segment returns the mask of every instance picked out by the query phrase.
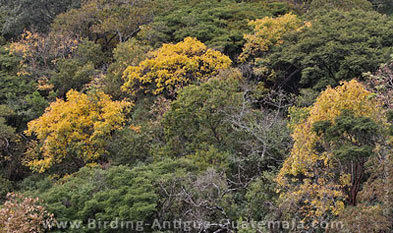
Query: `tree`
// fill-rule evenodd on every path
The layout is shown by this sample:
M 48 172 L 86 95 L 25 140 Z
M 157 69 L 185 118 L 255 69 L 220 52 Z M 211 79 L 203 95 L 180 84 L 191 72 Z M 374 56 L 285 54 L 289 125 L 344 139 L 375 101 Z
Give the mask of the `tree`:
M 356 205 L 358 193 L 365 177 L 365 170 L 364 165 L 368 158 L 373 156 L 373 150 L 376 146 L 380 135 L 382 134 L 381 127 L 383 123 L 382 112 L 379 102 L 371 97 L 371 93 L 364 88 L 359 82 L 352 80 L 341 85 L 334 89 L 328 87 L 317 99 L 313 106 L 305 109 L 308 113 L 293 126 L 293 134 L 294 144 L 290 155 L 285 161 L 277 178 L 278 184 L 280 185 L 282 206 L 289 209 L 291 205 L 296 205 L 300 209 L 293 214 L 308 221 L 313 220 L 328 220 L 332 216 L 336 216 L 343 211 L 345 204 Z
M 14 55 L 9 53 L 5 45 L 0 48 L 0 105 L 5 105 L 12 110 L 12 114 L 7 114 L 7 123 L 11 126 L 17 129 L 18 132 L 24 130 L 26 122 L 38 117 L 42 113 L 46 106 L 46 101 L 36 90 L 36 83 L 27 76 L 20 73 L 21 69 L 21 64 L 20 66 L 21 59 Z
M 286 13 L 290 10 L 288 6 L 285 2 L 258 1 L 245 1 L 225 0 L 215 1 L 203 0 L 199 1 L 174 0 L 170 1 L 164 1 L 158 5 L 162 10 L 157 13 L 152 23 L 143 26 L 141 31 L 137 37 L 156 48 L 161 46 L 164 43 L 176 43 L 181 41 L 187 37 L 194 37 L 211 48 L 217 49 L 232 58 L 236 58 L 240 53 L 244 43 L 243 34 L 250 31 L 247 25 L 248 20 L 253 20 L 267 16 L 277 15 Z
M 13 185 L 11 181 L 7 179 L 2 176 L 0 176 L 0 182 L 1 186 L 0 191 L 0 203 L 2 203 L 6 200 L 7 194 L 11 192 L 13 189 Z M 1 227 L 1 223 L 0 225 Z
M 217 78 L 213 78 L 199 86 L 197 85 L 191 85 L 181 90 L 176 100 L 172 102 L 169 110 L 164 114 L 162 124 L 164 130 L 166 142 L 166 146 L 161 149 L 169 156 L 182 156 L 191 155 L 200 150 L 208 150 L 208 146 L 211 145 L 222 151 L 228 150 L 232 152 L 236 146 L 239 137 L 226 119 L 226 111 L 233 106 L 241 105 L 243 94 L 241 90 L 241 86 L 242 78 L 239 73 L 232 73 L 227 77 L 221 76 Z
M 312 88 L 315 90 L 321 90 L 329 85 L 335 86 L 342 80 L 349 80 L 355 77 L 361 77 L 363 72 L 374 71 L 378 68 L 379 64 L 385 62 L 389 57 L 392 52 L 393 39 L 392 38 L 393 21 L 387 17 L 375 12 L 356 11 L 344 12 L 335 10 L 316 18 L 311 22 L 312 26 L 285 36 L 284 43 L 280 46 L 275 47 L 270 54 L 257 60 L 255 70 L 268 85 L 278 87 L 283 87 L 288 90 L 297 92 L 299 88 Z
M 282 37 L 286 33 L 291 31 L 300 30 L 302 24 L 301 20 L 297 18 L 297 16 L 291 13 L 289 13 L 282 16 L 276 18 L 268 17 L 249 22 L 248 25 L 254 28 L 252 34 L 245 34 L 243 38 L 247 41 L 244 46 L 243 51 L 239 58 L 240 61 L 245 62 L 248 58 L 252 57 L 253 58 L 261 56 L 267 51 L 271 49 L 271 47 L 279 45 L 283 43 Z
M 17 37 L 22 33 L 24 29 L 33 30 L 38 30 L 41 32 L 48 32 L 51 24 L 57 15 L 64 12 L 68 11 L 69 9 L 76 8 L 80 6 L 80 0 L 67 0 L 63 1 L 51 0 L 1 0 L 0 5 L 4 6 L 5 8 L 6 15 L 4 24 L 2 24 L 2 34 L 8 37 Z
M 378 232 L 386 232 L 392 229 L 393 209 L 393 200 L 390 194 L 393 183 L 392 162 L 391 151 L 392 147 L 389 137 L 375 151 L 377 156 L 373 157 L 367 164 L 367 171 L 369 176 L 368 180 L 364 183 L 363 188 L 359 194 L 359 200 L 358 205 L 347 209 L 339 216 L 340 221 L 343 221 L 346 227 L 344 232 L 352 232 L 356 229 L 361 231 Z
M 113 57 L 114 61 L 109 66 L 107 71 L 108 71 L 104 78 L 99 80 L 99 88 L 103 90 L 107 94 L 111 95 L 115 99 L 120 99 L 125 97 L 125 93 L 120 89 L 124 84 L 123 74 L 128 66 L 137 66 L 141 62 L 147 58 L 148 52 L 152 50 L 151 46 L 146 45 L 135 39 L 132 39 L 122 43 L 119 43 L 113 51 Z
M 131 104 L 127 102 L 111 101 L 110 97 L 101 92 L 84 94 L 72 90 L 67 93 L 67 101 L 59 99 L 51 104 L 43 115 L 37 119 L 28 123 L 28 128 L 26 131 L 27 136 L 36 135 L 39 142 L 38 148 L 34 146 L 28 151 L 27 164 L 32 170 L 42 173 L 56 164 L 60 163 L 64 160 L 71 160 L 78 169 L 87 163 L 99 160 L 103 154 L 104 156 L 106 146 L 112 132 L 121 128 L 126 119 L 124 114 Z
M 70 58 L 62 58 L 57 60 L 55 70 L 50 73 L 47 84 L 53 86 L 53 90 L 58 98 L 64 98 L 67 92 L 72 89 L 79 91 L 83 90 L 88 88 L 88 84 L 92 82 L 99 74 L 98 68 L 101 67 L 104 62 L 104 56 L 101 50 L 101 46 L 90 41 L 82 40 L 75 51 Z M 42 82 L 40 86 L 42 88 Z
M 392 65 L 390 61 L 385 64 L 374 74 L 370 73 L 366 74 L 367 87 L 375 93 L 373 97 L 379 100 L 384 108 L 389 130 L 386 136 L 379 134 L 378 137 L 383 137 L 378 146 L 374 151 L 376 156 L 370 158 L 365 167 L 368 177 L 358 195 L 358 204 L 353 207 L 345 209 L 339 216 L 339 220 L 344 222 L 345 227 L 341 232 L 351 232 L 355 231 L 368 232 L 386 232 L 392 229 L 393 209 L 393 200 L 390 195 L 393 185 L 393 177 L 392 168 L 393 164 L 391 155 L 392 149 L 391 141 L 392 129 L 392 115 L 391 111 L 392 103 L 391 104 L 392 88 L 391 81 L 393 77 L 392 70 Z
M 171 212 L 177 213 L 183 221 L 198 222 L 208 222 L 211 224 L 202 224 L 198 227 L 192 226 L 185 226 L 183 231 L 206 231 L 210 232 L 225 231 L 231 232 L 235 230 L 234 226 L 230 224 L 232 220 L 236 218 L 236 210 L 237 204 L 235 200 L 235 190 L 231 188 L 226 180 L 226 177 L 224 173 L 218 173 L 214 168 L 209 168 L 200 174 L 189 174 L 177 183 L 181 188 L 179 188 L 177 195 L 173 195 L 174 201 L 180 204 L 171 208 Z
M 0 46 L 0 80 L 1 84 L 0 93 L 0 103 L 2 104 L 6 103 L 7 98 L 11 95 L 24 96 L 34 91 L 34 87 L 33 82 L 29 82 L 26 77 L 18 74 L 20 68 L 20 64 L 21 60 L 16 56 L 11 54 L 7 51 L 6 46 Z
M 26 172 L 22 164 L 22 159 L 25 148 L 25 142 L 22 138 L 17 132 L 15 128 L 10 126 L 7 121 L 7 118 L 14 114 L 11 109 L 4 105 L 0 105 L 0 177 L 4 177 L 5 179 L 14 181 L 19 180 L 24 176 Z M 6 189 L 7 189 L 7 185 L 4 185 Z
M 9 50 L 11 54 L 21 58 L 21 65 L 19 73 L 24 75 L 28 75 L 35 80 L 38 80 L 48 78 L 50 72 L 55 69 L 56 64 L 58 60 L 68 58 L 72 56 L 72 54 L 78 47 L 80 40 L 69 35 L 56 33 L 50 33 L 47 35 L 29 31 L 26 31 L 21 35 L 21 39 L 9 45 Z
M 289 0 L 290 6 L 296 11 L 308 18 L 313 17 L 324 12 L 325 13 L 332 10 L 349 11 L 354 10 L 358 10 L 373 11 L 372 6 L 368 0 L 342 0 L 338 1 L 334 0 Z
M 161 124 L 164 114 L 169 110 L 171 101 L 161 96 L 157 97 L 153 96 L 148 96 L 145 98 L 141 98 L 136 101 L 132 113 L 132 124 L 120 131 L 115 132 L 108 148 L 108 157 L 112 164 L 125 164 L 134 165 L 140 163 L 147 163 L 151 162 L 158 157 L 155 152 L 165 146 L 164 134 L 164 130 Z
M 238 70 L 227 70 L 222 72 L 217 76 L 200 85 L 191 85 L 184 88 L 180 91 L 177 99 L 172 102 L 169 109 L 164 114 L 161 123 L 163 130 L 163 145 L 154 151 L 153 155 L 165 157 L 186 157 L 202 167 L 213 167 L 218 170 L 225 170 L 228 178 L 240 189 L 246 188 L 250 182 L 263 172 L 275 166 L 280 166 L 280 162 L 290 150 L 291 141 L 286 121 L 283 117 L 285 105 L 280 105 L 283 97 L 277 97 L 277 103 L 272 100 L 271 104 L 276 104 L 276 109 L 262 108 L 255 107 L 255 100 L 252 92 L 256 92 L 254 84 L 249 84 Z M 268 105 L 268 97 L 264 104 Z
M 105 170 L 98 168 L 90 168 L 86 167 L 69 177 L 63 178 L 59 184 L 55 184 L 51 187 L 38 195 L 47 203 L 49 210 L 53 211 L 58 221 L 80 221 L 83 225 L 88 223 L 89 219 L 102 220 L 114 220 L 116 219 L 130 221 L 147 221 L 153 217 L 157 204 L 158 195 L 155 192 L 153 184 L 153 173 L 143 169 L 131 169 L 125 166 L 116 166 Z M 117 232 L 129 232 L 131 229 L 119 228 Z M 91 229 L 84 228 L 87 230 L 79 229 L 79 231 L 86 232 L 95 232 Z M 58 229 L 67 232 L 73 232 L 72 228 L 67 229 Z M 99 229 L 104 232 L 110 232 L 109 229 Z M 74 187 L 79 187 L 76 193 Z
M 63 34 L 69 34 L 82 37 L 101 44 L 105 51 L 109 51 L 115 47 L 120 42 L 124 42 L 135 36 L 140 29 L 140 26 L 151 21 L 155 10 L 154 1 L 148 0 L 87 0 L 82 2 L 81 8 L 71 10 L 58 16 L 55 20 L 52 26 L 52 31 Z
M 390 61 L 386 63 L 381 65 L 379 69 L 374 73 L 369 72 L 365 74 L 364 74 L 368 88 L 376 94 L 378 99 L 381 101 L 386 109 L 392 109 L 393 105 L 392 101 L 393 95 L 393 61 Z
M 276 192 L 278 187 L 275 181 L 276 176 L 278 171 L 276 168 L 272 168 L 272 171 L 265 171 L 258 177 L 248 186 L 247 191 L 245 197 L 246 206 L 242 210 L 245 212 L 241 215 L 245 220 L 252 221 L 279 221 L 279 210 L 277 202 L 278 200 L 278 196 Z M 268 227 L 271 232 L 275 232 L 281 227 L 279 226 Z
M 312 0 L 310 4 L 310 10 L 313 11 L 327 11 L 336 9 L 337 10 L 349 11 L 353 10 L 357 10 L 372 11 L 372 5 L 369 1 L 365 0 L 343 0 L 339 1 L 333 0 Z
M 26 141 L 20 134 L 26 127 L 26 123 L 42 114 L 47 104 L 46 100 L 36 91 L 35 82 L 24 75 L 17 74 L 20 70 L 20 59 L 16 56 L 11 54 L 7 51 L 6 46 L 1 46 L 0 49 L 0 175 L 8 180 L 16 181 L 21 179 L 28 173 L 22 164 L 22 158 L 26 145 Z
M 119 165 L 120 164 L 124 165 L 128 164 L 131 165 L 143 162 L 147 162 L 151 161 L 153 157 L 152 150 L 158 143 L 154 142 L 154 137 L 157 129 L 146 124 L 142 126 L 136 126 L 132 125 L 121 130 L 115 132 L 110 143 L 108 147 L 108 159 L 111 164 Z
M 9 49 L 12 55 L 20 59 L 18 75 L 29 76 L 31 80 L 36 82 L 35 87 L 42 93 L 53 98 L 53 96 L 64 98 L 66 93 L 71 89 L 81 90 L 89 83 L 94 80 L 93 76 L 98 76 L 98 69 L 102 67 L 107 60 L 103 53 L 100 45 L 85 39 L 79 39 L 57 33 L 52 32 L 47 35 L 38 34 L 26 31 L 23 35 L 22 39 L 16 42 L 10 44 Z
M 161 222 L 165 220 L 173 221 L 171 214 L 179 210 L 173 209 L 173 212 L 168 211 L 170 207 L 174 207 L 173 202 L 175 196 L 169 196 L 174 191 L 178 192 L 181 188 L 179 181 L 183 180 L 189 173 L 195 174 L 198 170 L 189 160 L 174 160 L 166 159 L 161 161 L 147 165 L 142 165 L 131 168 L 123 165 L 119 166 L 112 166 L 105 169 L 98 167 L 84 167 L 74 174 L 61 178 L 57 182 L 46 179 L 35 183 L 37 186 L 46 188 L 39 188 L 25 191 L 32 196 L 37 196 L 45 202 L 48 210 L 52 212 L 58 221 L 79 221 L 84 228 L 76 229 L 80 232 L 96 232 L 98 229 L 88 229 L 87 226 L 89 219 L 101 220 L 113 220 L 117 219 L 127 221 L 142 221 L 145 223 L 143 232 L 154 232 L 150 227 L 156 219 Z M 129 232 L 133 230 L 119 227 L 115 232 Z M 63 232 L 75 232 L 75 229 L 69 228 L 67 229 L 57 229 Z M 101 232 L 113 232 L 113 229 L 107 228 L 106 229 L 100 228 Z
M 373 155 L 373 151 L 376 146 L 378 137 L 375 136 L 376 133 L 381 134 L 381 130 L 375 121 L 367 117 L 356 117 L 350 110 L 343 110 L 341 114 L 332 121 L 320 121 L 314 123 L 313 128 L 317 136 L 321 138 L 320 144 L 318 150 L 323 152 L 332 153 L 335 158 L 345 167 L 344 172 L 351 175 L 351 183 L 344 188 L 344 191 L 347 196 L 347 202 L 351 205 L 355 206 L 357 203 L 357 197 L 361 184 L 364 179 L 365 169 L 364 165 L 369 158 L 369 157 Z
M 290 151 L 292 144 L 288 122 L 285 117 L 291 102 L 290 98 L 282 91 L 276 92 L 264 93 L 264 97 L 255 99 L 253 91 L 259 93 L 251 82 L 247 87 L 243 87 L 243 97 L 240 105 L 230 105 L 229 110 L 226 111 L 226 121 L 230 124 L 236 135 L 242 135 L 237 138 L 236 153 L 237 155 L 230 167 L 234 168 L 232 179 L 241 184 L 245 188 L 258 177 L 265 172 L 271 172 L 276 167 L 280 167 L 282 162 Z
M 143 90 L 155 94 L 162 94 L 173 97 L 178 89 L 188 84 L 202 82 L 217 74 L 219 70 L 227 68 L 231 65 L 231 61 L 228 57 L 217 51 L 208 48 L 196 39 L 188 37 L 182 42 L 175 44 L 166 44 L 161 48 L 151 53 L 150 57 L 142 62 L 137 66 L 129 66 L 124 73 L 124 77 L 126 81 L 122 88 L 132 95 L 136 95 L 139 90 Z
M 393 174 L 392 165 L 393 167 L 392 154 L 392 124 L 393 120 L 391 112 L 389 108 L 384 108 L 387 121 L 383 127 L 390 129 L 382 133 L 384 134 L 374 132 L 374 137 L 378 137 L 381 139 L 373 151 L 375 155 L 370 158 L 365 165 L 367 180 L 363 183 L 361 191 L 358 194 L 358 201 L 357 205 L 345 209 L 339 216 L 339 220 L 343 222 L 345 227 L 339 232 L 351 232 L 355 231 L 366 232 L 387 232 L 392 229 L 393 209 L 393 200 L 392 195 L 390 195 L 393 185 Z M 382 88 L 379 94 L 383 94 L 386 90 Z
M 52 214 L 47 211 L 46 208 L 40 205 L 40 201 L 38 198 L 34 198 L 24 197 L 23 195 L 15 193 L 9 193 L 7 196 L 7 200 L 1 208 L 0 211 L 0 232 L 4 233 L 8 232 L 23 233 L 27 233 L 32 232 L 41 233 L 46 232 L 46 229 L 51 229 L 51 226 L 55 224 L 55 220 Z

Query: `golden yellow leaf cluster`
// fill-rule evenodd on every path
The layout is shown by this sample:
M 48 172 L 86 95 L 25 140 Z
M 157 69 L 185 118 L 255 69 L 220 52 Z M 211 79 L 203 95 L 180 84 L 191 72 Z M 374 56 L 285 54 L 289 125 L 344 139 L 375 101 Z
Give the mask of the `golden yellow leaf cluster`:
M 72 53 L 78 48 L 79 41 L 65 34 L 60 34 L 50 33 L 45 36 L 38 33 L 33 33 L 29 31 L 25 31 L 21 36 L 21 39 L 16 42 L 10 43 L 9 48 L 9 52 L 14 55 L 21 57 L 21 69 L 18 75 L 30 75 L 43 67 L 50 66 L 56 63 L 60 59 L 65 58 L 69 58 Z
M 32 169 L 39 172 L 43 172 L 53 165 L 61 162 L 67 157 L 77 163 L 84 165 L 99 158 L 105 153 L 105 146 L 112 131 L 122 128 L 123 124 L 126 120 L 125 113 L 131 105 L 129 102 L 112 101 L 109 96 L 101 92 L 86 94 L 71 90 L 67 94 L 67 101 L 60 99 L 52 103 L 41 117 L 28 123 L 27 135 L 36 135 L 41 146 L 38 153 L 31 150 L 27 153 L 28 157 L 27 165 Z
M 244 38 L 246 41 L 243 51 L 239 58 L 240 62 L 244 62 L 250 57 L 254 57 L 259 54 L 268 51 L 272 47 L 283 43 L 282 38 L 283 35 L 291 31 L 300 30 L 302 27 L 302 22 L 295 14 L 289 13 L 282 16 L 275 18 L 271 17 L 267 17 L 253 21 L 248 22 L 250 27 L 251 25 L 254 29 L 252 34 L 245 34 Z M 309 22 L 306 26 L 310 26 Z
M 332 156 L 329 152 L 318 153 L 316 150 L 316 144 L 321 140 L 311 128 L 317 121 L 330 121 L 334 123 L 334 119 L 340 115 L 343 110 L 350 110 L 357 116 L 361 116 L 368 117 L 376 121 L 381 121 L 381 106 L 376 99 L 372 98 L 372 93 L 366 90 L 361 83 L 355 80 L 347 82 L 342 82 L 341 85 L 335 88 L 328 87 L 325 91 L 320 94 L 313 106 L 303 109 L 309 112 L 308 117 L 294 126 L 292 136 L 294 140 L 294 144 L 290 155 L 286 160 L 277 178 L 277 180 L 282 189 L 287 190 L 282 196 L 282 198 L 291 198 L 304 201 L 304 212 L 309 215 L 320 216 L 327 211 L 337 215 L 344 207 L 342 188 L 350 183 L 350 174 L 341 173 L 338 180 L 333 178 L 335 174 L 331 173 L 332 163 Z M 289 178 L 292 177 L 303 177 L 299 185 L 299 178 Z M 317 163 L 324 163 L 318 167 Z
M 143 61 L 137 66 L 130 66 L 125 70 L 124 75 L 126 82 L 122 88 L 134 96 L 138 90 L 143 89 L 156 95 L 164 92 L 172 94 L 178 89 L 190 83 L 198 81 L 204 81 L 217 74 L 219 70 L 230 67 L 231 63 L 230 58 L 217 51 L 208 48 L 201 42 L 194 38 L 188 37 L 183 41 L 176 44 L 165 44 L 159 49 L 151 53 L 149 58 Z M 151 87 L 146 90 L 147 86 Z

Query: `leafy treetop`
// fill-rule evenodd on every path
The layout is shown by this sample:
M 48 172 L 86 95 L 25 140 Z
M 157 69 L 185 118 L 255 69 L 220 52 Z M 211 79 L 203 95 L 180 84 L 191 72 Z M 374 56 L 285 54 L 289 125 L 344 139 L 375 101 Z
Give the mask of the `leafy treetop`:
M 40 143 L 39 152 L 33 149 L 28 151 L 28 160 L 27 165 L 32 169 L 39 172 L 43 172 L 55 164 L 62 162 L 67 157 L 73 161 L 78 167 L 82 167 L 87 162 L 99 159 L 105 152 L 105 148 L 108 138 L 113 130 L 121 129 L 123 124 L 126 120 L 124 112 L 132 104 L 125 102 L 111 101 L 109 96 L 101 92 L 90 94 L 83 94 L 71 89 L 67 94 L 67 101 L 59 99 L 51 104 L 43 115 L 37 119 L 28 123 L 27 135 L 36 135 Z
M 314 105 L 305 109 L 308 113 L 304 119 L 301 119 L 295 124 L 292 136 L 294 140 L 294 144 L 290 155 L 285 161 L 276 180 L 286 192 L 281 196 L 284 198 L 291 198 L 297 200 L 305 200 L 302 209 L 307 217 L 317 217 L 328 211 L 336 216 L 344 207 L 344 191 L 347 187 L 352 188 L 351 180 L 358 179 L 359 173 L 363 174 L 361 168 L 364 164 L 364 160 L 356 163 L 359 168 L 355 175 L 345 169 L 346 165 L 343 161 L 337 164 L 337 158 L 333 152 L 343 152 L 344 137 L 353 142 L 359 137 L 353 135 L 352 129 L 347 129 L 350 131 L 339 134 L 345 125 L 356 123 L 353 127 L 374 128 L 369 122 L 381 122 L 381 110 L 378 101 L 370 97 L 371 93 L 364 88 L 363 85 L 355 80 L 344 82 L 335 89 L 329 87 L 318 97 Z M 323 140 L 317 129 L 321 126 L 321 122 L 327 122 L 331 127 L 335 128 L 335 137 L 339 142 L 335 150 L 331 149 L 332 141 L 327 144 Z M 348 166 L 353 166 L 355 158 L 350 157 L 346 158 L 340 158 L 350 162 Z M 359 144 L 354 145 L 360 151 L 363 147 Z M 346 111 L 350 111 L 352 115 L 341 115 Z M 341 153 L 341 155 L 351 155 L 351 153 Z M 338 121 L 342 122 L 338 125 Z
M 159 49 L 151 53 L 150 58 L 143 61 L 137 66 L 131 66 L 126 69 L 124 73 L 124 77 L 126 81 L 122 88 L 131 94 L 136 95 L 138 90 L 144 90 L 156 94 L 163 94 L 167 96 L 173 96 L 177 89 L 191 83 L 204 81 L 218 73 L 219 70 L 227 68 L 232 64 L 230 58 L 215 50 L 209 49 L 202 43 L 195 38 L 187 37 L 183 41 L 176 44 L 165 44 Z
M 295 15 L 291 13 L 289 13 L 282 16 L 275 18 L 271 17 L 267 17 L 253 21 L 249 21 L 249 25 L 253 27 L 254 29 L 252 34 L 245 34 L 244 37 L 246 41 L 244 46 L 243 51 L 239 58 L 240 62 L 245 62 L 248 58 L 253 57 L 257 57 L 261 55 L 272 47 L 283 43 L 282 36 L 289 31 L 298 30 L 301 28 L 302 24 L 301 20 Z

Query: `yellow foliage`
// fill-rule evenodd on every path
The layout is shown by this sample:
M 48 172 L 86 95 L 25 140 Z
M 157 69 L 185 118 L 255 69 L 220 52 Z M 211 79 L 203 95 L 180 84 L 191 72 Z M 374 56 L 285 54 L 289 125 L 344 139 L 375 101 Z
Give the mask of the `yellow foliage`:
M 38 87 L 37 85 L 38 90 L 47 91 L 53 90 L 54 86 L 54 85 L 50 83 L 48 77 L 44 76 L 43 76 L 38 79 Z
M 303 180 L 302 184 L 300 185 L 289 194 L 291 195 L 281 195 L 280 199 L 281 198 L 289 198 L 293 201 L 300 202 L 298 203 L 304 202 L 304 204 L 300 206 L 297 212 L 303 216 L 305 221 L 306 221 L 312 218 L 321 216 L 326 213 L 330 212 L 335 215 L 338 215 L 344 208 L 344 203 L 341 191 L 338 191 L 338 186 L 327 182 L 322 177 L 315 182 L 311 181 L 311 179 L 307 179 Z
M 216 75 L 220 69 L 228 68 L 231 64 L 230 58 L 217 51 L 208 48 L 201 42 L 194 38 L 188 37 L 183 41 L 176 44 L 165 44 L 159 49 L 151 53 L 149 58 L 143 61 L 137 66 L 130 66 L 124 71 L 125 85 L 121 88 L 134 96 L 139 89 L 146 89 L 147 86 L 154 85 L 153 90 L 145 90 L 157 95 L 165 92 L 172 95 L 178 89 L 190 83 L 198 81 L 205 81 L 210 77 Z
M 50 66 L 56 63 L 57 60 L 63 58 L 68 58 L 72 52 L 74 52 L 78 48 L 79 41 L 65 34 L 55 33 L 50 33 L 46 36 L 37 33 L 33 33 L 29 31 L 26 31 L 21 35 L 21 39 L 16 42 L 11 43 L 8 49 L 11 54 L 21 57 L 21 70 L 18 75 L 28 75 L 33 73 L 41 67 L 46 66 Z
M 131 105 L 129 102 L 112 101 L 109 96 L 101 92 L 87 95 L 71 90 L 67 94 L 67 101 L 59 99 L 51 104 L 43 115 L 37 119 L 28 123 L 28 128 L 25 133 L 29 136 L 35 134 L 41 145 L 38 153 L 34 150 L 28 150 L 27 164 L 33 171 L 43 172 L 55 164 L 59 163 L 68 156 L 74 161 L 80 161 L 84 164 L 97 159 L 105 153 L 105 146 L 110 135 L 113 130 L 121 129 L 125 120 L 125 113 Z
M 245 34 L 244 38 L 246 41 L 243 51 L 239 58 L 240 62 L 245 62 L 250 56 L 254 56 L 267 51 L 272 47 L 283 43 L 282 38 L 283 35 L 291 31 L 299 30 L 302 28 L 302 24 L 301 20 L 291 13 L 289 13 L 282 16 L 276 18 L 268 17 L 249 22 L 249 26 L 254 27 L 253 34 Z M 309 22 L 304 25 L 308 27 L 312 25 Z
M 141 126 L 137 125 L 139 126 L 134 125 L 130 125 L 129 128 L 135 132 L 138 133 L 142 132 L 141 131 Z
M 328 87 L 317 99 L 314 105 L 303 110 L 309 113 L 306 118 L 293 127 L 293 134 L 294 144 L 290 155 L 286 160 L 277 178 L 277 180 L 282 189 L 290 190 L 283 194 L 281 198 L 288 198 L 296 196 L 300 199 L 306 199 L 312 204 L 304 206 L 306 212 L 319 216 L 329 210 L 333 215 L 338 215 L 344 207 L 342 188 L 350 183 L 350 174 L 341 173 L 338 180 L 334 178 L 335 174 L 331 173 L 330 167 L 334 166 L 331 154 L 326 152 L 321 154 L 316 151 L 316 144 L 320 140 L 312 128 L 313 124 L 319 121 L 332 121 L 334 124 L 334 119 L 340 115 L 343 110 L 350 110 L 357 116 L 361 116 L 368 117 L 378 122 L 381 118 L 381 107 L 377 100 L 371 97 L 372 93 L 366 90 L 363 85 L 355 80 L 347 82 L 342 82 L 341 85 L 335 88 Z M 292 185 L 292 180 L 287 178 L 299 175 L 305 177 L 300 185 Z M 316 163 L 323 161 L 321 168 L 316 168 Z

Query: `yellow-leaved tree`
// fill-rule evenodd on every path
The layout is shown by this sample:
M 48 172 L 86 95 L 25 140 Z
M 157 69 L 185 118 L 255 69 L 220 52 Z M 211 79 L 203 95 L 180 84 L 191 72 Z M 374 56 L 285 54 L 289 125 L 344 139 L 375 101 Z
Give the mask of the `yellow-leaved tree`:
M 251 57 L 256 57 L 261 55 L 272 47 L 279 45 L 283 42 L 282 38 L 284 34 L 292 31 L 299 30 L 303 27 L 302 21 L 295 15 L 291 13 L 289 13 L 282 16 L 275 18 L 271 17 L 267 17 L 249 22 L 249 26 L 254 28 L 252 34 L 245 34 L 243 38 L 247 41 L 244 46 L 242 54 L 238 57 L 241 62 L 244 62 Z M 310 26 L 307 23 L 306 26 Z
M 105 152 L 109 137 L 114 130 L 121 129 L 126 120 L 125 114 L 131 106 L 131 103 L 123 101 L 112 101 L 109 96 L 101 92 L 85 94 L 70 90 L 67 94 L 67 100 L 58 99 L 50 105 L 42 116 L 28 123 L 28 128 L 25 133 L 29 136 L 34 135 L 38 138 L 38 143 L 27 152 L 26 163 L 32 170 L 42 173 L 56 164 L 67 161 L 79 168 L 83 166 L 87 163 L 97 161 Z
M 285 161 L 276 180 L 280 187 L 282 207 L 292 210 L 304 221 L 327 219 L 332 216 L 336 216 L 343 210 L 346 205 L 356 205 L 356 197 L 365 178 L 365 163 L 372 154 L 376 147 L 380 128 L 385 124 L 380 103 L 356 79 L 348 82 L 342 82 L 340 86 L 333 88 L 329 87 L 321 93 L 314 105 L 295 111 L 301 116 L 292 124 L 294 144 L 289 157 Z
M 140 89 L 146 92 L 150 92 L 156 95 L 161 94 L 168 96 L 174 96 L 177 89 L 182 87 L 188 84 L 206 80 L 210 77 L 215 75 L 222 69 L 230 67 L 231 63 L 230 58 L 217 51 L 208 48 L 201 42 L 194 38 L 188 37 L 183 41 L 176 44 L 165 44 L 159 49 L 150 53 L 149 58 L 143 61 L 137 66 L 129 66 L 124 73 L 125 84 L 123 85 L 122 89 L 135 96 Z

